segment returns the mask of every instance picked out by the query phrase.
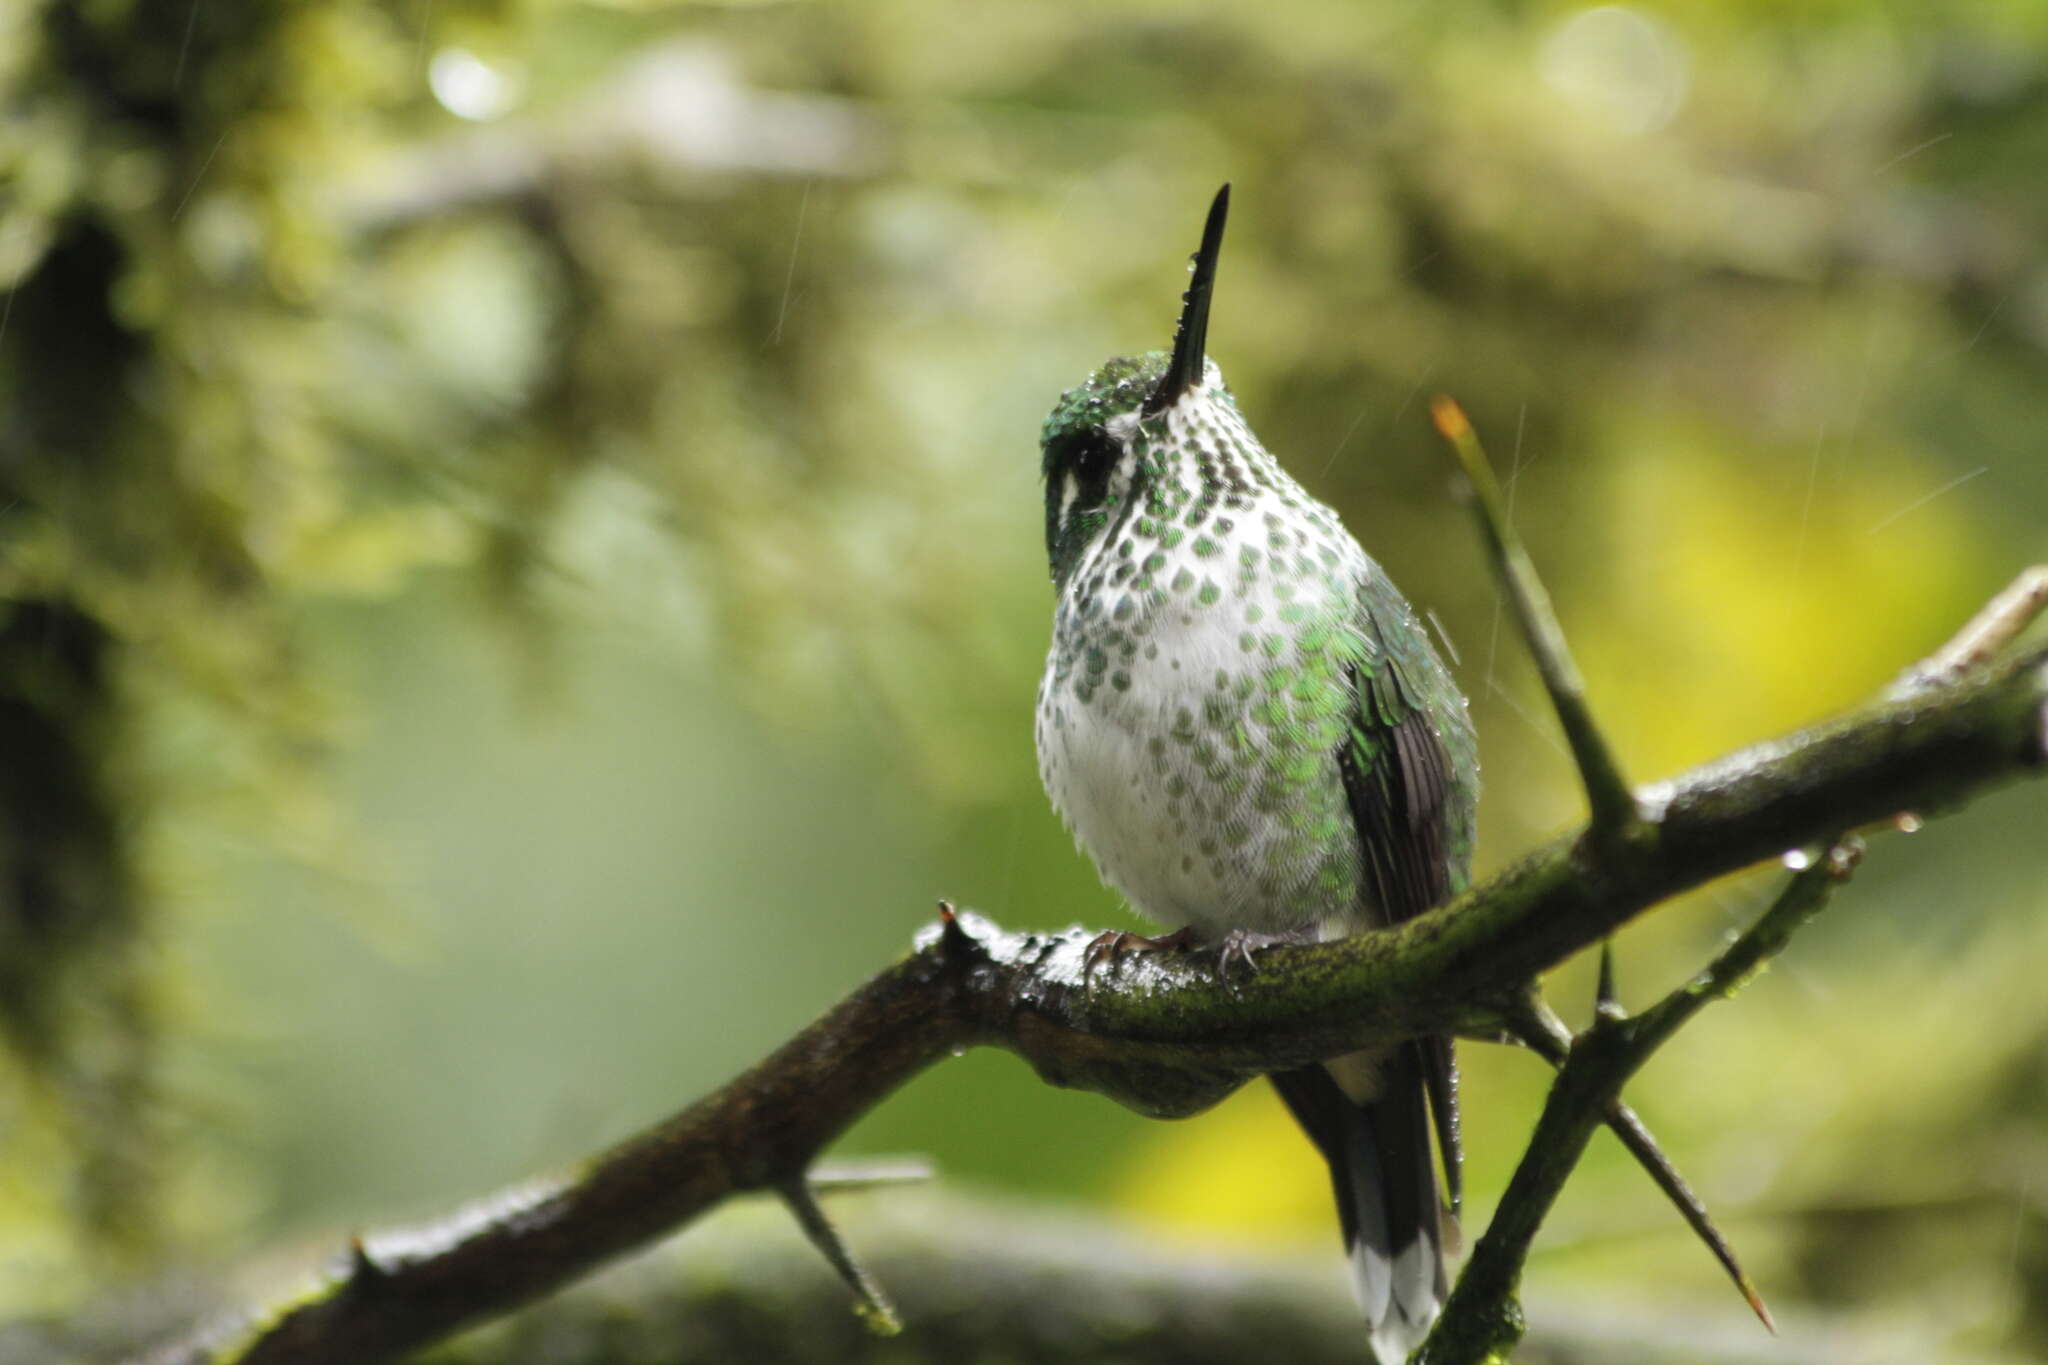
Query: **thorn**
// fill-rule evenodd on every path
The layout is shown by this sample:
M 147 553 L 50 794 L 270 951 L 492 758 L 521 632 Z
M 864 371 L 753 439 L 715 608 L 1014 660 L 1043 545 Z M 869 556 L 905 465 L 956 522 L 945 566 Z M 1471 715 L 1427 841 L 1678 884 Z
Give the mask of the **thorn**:
M 1766 1330 L 1775 1337 L 1779 1334 L 1773 1317 L 1758 1291 L 1745 1274 L 1738 1270 L 1736 1273 L 1738 1286 L 1752 1310 Z
M 372 1258 L 360 1233 L 350 1234 L 346 1256 L 345 1285 L 350 1288 L 365 1287 L 383 1280 L 387 1272 Z
M 979 946 L 960 922 L 955 906 L 950 900 L 942 898 L 937 901 L 938 913 L 942 924 L 941 941 L 942 953 L 948 957 L 972 955 Z
M 1603 939 L 1596 992 L 1595 1013 L 1599 1019 L 1619 1021 L 1627 1016 L 1618 1001 L 1614 980 L 1614 959 L 1612 938 Z
M 1635 1112 L 1619 1100 L 1610 1105 L 1605 1115 L 1608 1126 L 1665 1195 L 1724 1270 L 1767 1331 L 1776 1336 L 1778 1330 L 1766 1304 L 1738 1260 L 1732 1246 L 1715 1225 L 1707 1209 Z
M 901 1319 L 876 1282 L 853 1258 L 838 1233 L 817 1203 L 806 1175 L 800 1174 L 778 1185 L 778 1192 L 809 1240 L 825 1257 L 856 1297 L 855 1311 L 875 1335 L 894 1336 L 902 1331 Z

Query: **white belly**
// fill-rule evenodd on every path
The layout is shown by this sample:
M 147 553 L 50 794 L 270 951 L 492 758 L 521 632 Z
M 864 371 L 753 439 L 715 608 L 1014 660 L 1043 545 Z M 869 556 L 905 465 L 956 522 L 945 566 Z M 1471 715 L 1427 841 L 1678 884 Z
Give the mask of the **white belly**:
M 1145 915 L 1169 929 L 1189 924 L 1208 937 L 1236 927 L 1263 933 L 1349 933 L 1364 923 L 1358 889 L 1361 861 L 1326 718 L 1307 730 L 1284 712 L 1288 697 L 1268 685 L 1275 671 L 1301 667 L 1292 642 L 1267 644 L 1268 632 L 1239 628 L 1253 601 L 1238 597 L 1207 610 L 1176 599 L 1146 613 L 1130 656 L 1112 649 L 1092 674 L 1086 651 L 1060 647 L 1061 633 L 1080 629 L 1064 610 L 1038 700 L 1036 731 L 1042 779 L 1057 811 L 1107 881 Z M 1258 706 L 1277 696 L 1281 713 Z M 1076 661 L 1061 675 L 1062 655 Z

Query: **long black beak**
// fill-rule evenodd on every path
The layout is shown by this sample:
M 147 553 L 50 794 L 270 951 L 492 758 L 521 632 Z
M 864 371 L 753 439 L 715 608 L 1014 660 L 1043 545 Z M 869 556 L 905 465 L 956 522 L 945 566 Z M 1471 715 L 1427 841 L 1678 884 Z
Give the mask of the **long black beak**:
M 1183 297 L 1183 310 L 1177 327 L 1170 364 L 1160 382 L 1143 407 L 1144 415 L 1151 416 L 1169 408 L 1200 382 L 1204 370 L 1206 337 L 1217 262 L 1229 204 L 1230 187 L 1227 182 L 1219 189 L 1209 210 L 1199 249 L 1193 259 L 1192 281 Z

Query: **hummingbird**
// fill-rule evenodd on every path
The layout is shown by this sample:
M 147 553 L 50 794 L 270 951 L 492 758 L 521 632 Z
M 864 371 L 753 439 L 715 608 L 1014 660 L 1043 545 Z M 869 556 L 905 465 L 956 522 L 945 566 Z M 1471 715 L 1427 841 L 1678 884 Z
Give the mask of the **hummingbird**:
M 1063 822 L 1108 884 L 1149 920 L 1182 929 L 1157 939 L 1110 933 L 1091 946 L 1091 961 L 1135 949 L 1216 949 L 1221 972 L 1273 942 L 1314 942 L 1396 923 L 1446 901 L 1468 884 L 1478 784 L 1476 742 L 1466 702 L 1411 605 L 1329 508 L 1309 495 L 1255 437 L 1205 347 L 1230 186 L 1223 185 L 1210 208 L 1170 351 L 1110 360 L 1058 400 L 1041 431 L 1047 549 L 1056 596 L 1051 644 L 1036 703 L 1035 732 L 1042 781 Z M 1445 1247 L 1456 1244 L 1461 1162 L 1454 1053 L 1449 1037 L 1423 1037 L 1272 1075 L 1282 1100 L 1328 1164 L 1354 1288 L 1380 1361 L 1403 1361 L 1427 1334 L 1447 1295 Z

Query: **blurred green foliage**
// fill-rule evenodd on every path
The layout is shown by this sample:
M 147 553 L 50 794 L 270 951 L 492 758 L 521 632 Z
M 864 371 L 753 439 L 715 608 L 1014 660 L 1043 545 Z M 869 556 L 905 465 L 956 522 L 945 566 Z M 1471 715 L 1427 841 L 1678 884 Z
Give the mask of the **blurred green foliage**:
M 1034 437 L 1051 399 L 1108 355 L 1166 343 L 1184 254 L 1216 183 L 1239 186 L 1211 344 L 1257 428 L 1432 613 L 1457 649 L 1485 746 L 1484 859 L 1497 863 L 1576 816 L 1575 785 L 1472 545 L 1418 399 L 1455 391 L 1487 434 L 1629 771 L 1647 779 L 1850 703 L 1939 639 L 2048 542 L 2048 389 L 2048 10 L 2031 3 L 1327 6 L 733 4 L 0 0 L 0 1029 L 0 1312 L 65 1312 L 125 1270 L 241 1255 L 282 1235 L 433 1209 L 615 1136 L 742 1066 L 899 949 L 941 892 L 1022 924 L 1114 913 L 1038 795 L 1028 722 L 1046 616 Z M 1802 1303 L 1851 1312 L 1935 1353 L 2048 1351 L 2048 1013 L 2040 793 L 2025 792 L 1877 848 L 1851 893 L 1776 972 L 1681 1038 L 1634 1092 L 1732 1230 L 1796 1339 Z M 985 1056 L 941 1068 L 877 1113 L 850 1145 L 933 1151 L 953 1175 L 1113 1205 L 1193 1236 L 1330 1241 L 1322 1171 L 1262 1092 L 1185 1125 L 1149 1125 Z M 1622 1155 L 1599 1149 L 1560 1210 L 1530 1284 L 1732 1317 L 1742 1310 Z M 1543 1078 L 1527 1059 L 1467 1048 L 1475 1218 L 1518 1154 Z M 1626 936 L 1623 984 L 1671 981 L 1766 891 L 1750 876 Z

